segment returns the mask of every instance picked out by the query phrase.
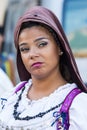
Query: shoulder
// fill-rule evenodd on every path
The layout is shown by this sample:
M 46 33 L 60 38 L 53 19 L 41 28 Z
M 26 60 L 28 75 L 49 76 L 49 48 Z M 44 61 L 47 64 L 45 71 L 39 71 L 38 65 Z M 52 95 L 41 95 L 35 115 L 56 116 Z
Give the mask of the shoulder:
M 70 130 L 77 129 L 77 130 L 82 129 L 86 130 L 87 128 L 87 124 L 86 126 L 87 122 L 87 111 L 86 113 L 87 109 L 87 94 L 82 92 L 83 93 L 78 94 L 73 101 L 69 111 L 70 123 Z
M 84 108 L 82 107 L 87 106 L 87 102 L 86 104 L 87 100 L 87 93 L 81 92 L 81 93 L 77 95 L 72 103 L 71 108 L 73 107 L 74 108 L 78 108 L 80 105 L 80 108 Z M 81 107 L 81 105 L 82 105 L 82 106 Z

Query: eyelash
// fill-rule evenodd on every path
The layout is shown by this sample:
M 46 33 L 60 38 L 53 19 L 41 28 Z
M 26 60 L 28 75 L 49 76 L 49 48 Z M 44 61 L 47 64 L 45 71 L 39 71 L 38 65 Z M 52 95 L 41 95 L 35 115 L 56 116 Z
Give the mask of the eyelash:
M 30 49 L 26 47 L 21 47 L 20 49 L 20 53 L 21 52 L 29 51 Z M 39 43 L 38 46 L 39 48 L 42 47 L 46 46 L 48 43 L 46 42 L 41 42 L 43 43 Z
M 29 48 L 20 48 L 20 52 L 29 51 Z
M 39 44 L 39 47 L 42 47 L 48 44 L 47 42 L 43 42 Z

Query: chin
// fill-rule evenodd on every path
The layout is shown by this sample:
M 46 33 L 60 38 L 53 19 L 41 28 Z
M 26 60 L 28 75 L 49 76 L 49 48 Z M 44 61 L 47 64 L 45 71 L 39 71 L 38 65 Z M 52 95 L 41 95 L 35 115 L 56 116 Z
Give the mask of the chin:
M 32 79 L 33 77 L 38 80 L 45 79 L 47 77 L 41 74 L 38 75 L 34 75 L 33 74 Z

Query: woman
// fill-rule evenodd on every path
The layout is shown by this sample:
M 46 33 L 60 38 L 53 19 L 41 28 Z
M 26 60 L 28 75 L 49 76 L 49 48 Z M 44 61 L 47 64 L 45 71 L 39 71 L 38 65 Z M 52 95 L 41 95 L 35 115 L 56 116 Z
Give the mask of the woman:
M 87 129 L 86 123 L 87 117 L 86 111 L 87 107 L 86 101 L 87 103 L 87 96 L 86 94 L 87 90 L 80 76 L 71 50 L 66 37 L 62 28 L 56 16 L 49 10 L 43 7 L 36 6 L 26 12 L 18 21 L 15 30 L 14 38 L 15 44 L 17 51 L 17 66 L 20 79 L 22 82 L 18 84 L 14 90 L 10 92 L 6 95 L 1 98 L 1 113 L 0 111 L 1 128 L 15 129 L 20 130 L 18 129 L 29 130 L 83 130 Z M 76 96 L 74 100 L 72 98 L 72 94 Z M 68 101 L 68 106 L 66 106 L 66 101 Z M 5 102 L 2 102 L 4 98 Z M 71 105 L 72 99 L 73 101 Z M 5 119 L 4 117 L 5 114 Z

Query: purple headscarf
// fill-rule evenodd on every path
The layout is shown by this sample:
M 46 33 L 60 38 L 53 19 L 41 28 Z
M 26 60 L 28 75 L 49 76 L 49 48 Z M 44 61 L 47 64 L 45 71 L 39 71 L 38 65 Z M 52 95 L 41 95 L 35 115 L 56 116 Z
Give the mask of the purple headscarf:
M 19 49 L 18 48 L 18 40 L 21 27 L 23 23 L 31 21 L 35 22 L 39 22 L 39 23 L 47 25 L 55 31 L 57 35 L 59 40 L 60 40 L 60 45 L 61 45 L 65 55 L 65 57 L 68 63 L 68 65 L 70 69 L 70 71 L 73 77 L 73 80 L 78 86 L 81 90 L 87 92 L 86 86 L 85 85 L 82 80 L 78 71 L 78 69 L 73 55 L 67 39 L 61 25 L 60 24 L 58 19 L 53 12 L 52 12 L 48 9 L 41 6 L 36 6 L 30 9 L 21 17 L 20 18 L 17 23 L 15 29 L 14 36 L 14 40 L 15 46 L 17 49 L 17 65 L 19 76 L 21 80 L 21 81 L 26 80 L 28 80 L 31 76 L 27 70 L 26 69 L 22 61 Z

